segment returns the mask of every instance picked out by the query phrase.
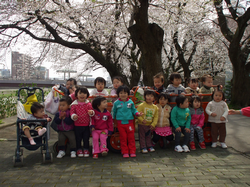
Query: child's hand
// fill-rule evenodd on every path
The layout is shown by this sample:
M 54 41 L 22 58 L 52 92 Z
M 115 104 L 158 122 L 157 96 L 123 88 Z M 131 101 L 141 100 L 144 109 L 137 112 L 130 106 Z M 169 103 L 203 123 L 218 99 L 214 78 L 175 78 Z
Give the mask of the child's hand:
M 48 123 L 49 122 L 51 121 L 51 118 L 46 118 Z
M 238 114 L 236 110 L 232 109 L 230 109 L 228 113 L 230 115 Z M 240 113 L 240 112 L 239 111 L 239 113 Z
M 91 115 L 95 114 L 94 113 L 94 111 L 92 110 L 88 110 L 88 114 Z
M 150 130 L 154 130 L 156 128 L 154 126 L 150 125 L 149 128 L 150 126 Z
M 186 133 L 190 133 L 191 132 L 189 128 L 185 128 Z
M 221 116 L 220 119 L 221 121 L 225 121 L 227 119 L 225 117 Z
M 74 115 L 73 118 L 74 121 L 78 119 L 78 116 L 76 115 Z
M 147 122 L 145 119 L 141 122 L 144 124 L 148 123 Z
M 141 116 L 145 113 L 142 112 L 138 112 L 137 116 Z
M 218 115 L 216 113 L 212 113 L 211 115 L 212 117 L 216 117 Z
M 185 97 L 185 93 L 183 92 L 179 95 L 184 95 Z
M 95 129 L 93 126 L 91 130 L 94 131 Z
M 59 117 L 60 119 L 64 119 L 66 116 L 66 112 L 62 111 L 64 112 L 61 112 Z
M 178 129 L 177 127 L 175 131 L 177 132 L 181 132 L 181 127 L 178 127 Z

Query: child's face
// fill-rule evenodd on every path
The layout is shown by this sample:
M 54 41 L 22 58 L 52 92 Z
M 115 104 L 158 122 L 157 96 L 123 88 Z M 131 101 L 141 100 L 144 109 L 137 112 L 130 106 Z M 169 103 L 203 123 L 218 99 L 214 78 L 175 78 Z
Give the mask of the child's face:
M 187 97 L 184 102 L 180 104 L 180 108 L 188 108 L 189 104 Z
M 204 85 L 208 87 L 212 87 L 213 83 L 213 79 L 211 78 L 206 78 L 205 82 L 203 82 L 203 86 Z
M 113 81 L 113 87 L 116 89 L 120 86 L 124 84 L 120 81 L 121 80 L 115 79 Z
M 201 104 L 201 102 L 197 100 L 194 100 L 193 103 L 193 108 L 198 109 L 196 108 L 200 108 Z
M 198 82 L 194 82 L 190 81 L 188 84 L 188 85 L 191 89 L 196 90 L 198 86 Z
M 151 94 L 149 94 L 145 96 L 145 99 L 146 103 L 151 104 L 153 103 L 155 99 L 153 95 Z
M 107 100 L 103 100 L 98 107 L 100 109 L 98 110 L 103 110 L 107 108 Z
M 216 91 L 213 96 L 213 100 L 216 102 L 218 102 L 222 101 L 223 95 L 221 92 Z
M 37 110 L 36 114 L 35 112 L 34 115 L 35 116 L 39 118 L 43 118 L 44 114 L 45 116 L 44 108 Z
M 181 83 L 181 78 L 174 78 L 174 80 L 172 82 L 173 86 L 178 87 Z
M 67 111 L 69 108 L 69 106 L 66 101 L 63 101 L 59 103 L 59 110 L 62 111 Z
M 119 97 L 122 101 L 126 101 L 128 97 L 128 93 L 123 90 L 120 92 L 119 93 Z
M 66 88 L 68 89 L 72 86 L 74 85 L 73 81 L 67 81 L 66 84 Z
M 163 85 L 163 81 L 162 83 L 161 78 L 154 78 L 154 85 L 157 89 L 159 88 Z
M 104 83 L 102 82 L 97 82 L 95 86 L 96 87 L 98 91 L 102 91 L 104 88 Z
M 163 97 L 162 96 L 159 100 L 159 104 L 163 107 L 168 103 L 168 99 L 166 99 Z
M 79 91 L 77 95 L 77 98 L 79 102 L 85 102 L 85 101 L 87 98 L 87 93 L 84 93 Z

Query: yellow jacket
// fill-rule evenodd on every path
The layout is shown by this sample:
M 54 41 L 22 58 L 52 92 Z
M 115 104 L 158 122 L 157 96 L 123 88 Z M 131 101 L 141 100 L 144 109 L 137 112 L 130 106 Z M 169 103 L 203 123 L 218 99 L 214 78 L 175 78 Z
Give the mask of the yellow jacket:
M 154 127 L 155 127 L 158 121 L 158 108 L 156 105 L 152 104 L 152 105 L 147 104 L 145 101 L 139 105 L 137 109 L 139 113 L 140 112 L 143 112 L 143 115 L 139 117 L 138 118 L 138 123 L 144 125 L 148 126 L 150 125 Z M 144 124 L 141 122 L 145 119 L 147 122 L 148 123 Z

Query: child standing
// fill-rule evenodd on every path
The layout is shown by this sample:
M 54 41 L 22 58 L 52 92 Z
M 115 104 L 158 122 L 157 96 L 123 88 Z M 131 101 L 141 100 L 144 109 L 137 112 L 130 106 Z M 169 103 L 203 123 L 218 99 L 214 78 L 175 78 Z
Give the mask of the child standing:
M 155 91 L 151 90 L 146 90 L 144 93 L 144 97 L 145 101 L 139 105 L 137 111 L 143 113 L 143 115 L 139 117 L 138 118 L 138 128 L 140 147 L 142 153 L 154 152 L 155 150 L 153 147 L 151 140 L 151 129 L 152 131 L 155 127 L 157 123 L 158 119 L 158 107 L 155 105 L 153 103 L 156 97 L 156 95 Z
M 117 121 L 118 129 L 120 134 L 120 138 L 121 154 L 122 152 L 124 158 L 128 158 L 130 153 L 130 157 L 136 157 L 136 150 L 134 132 L 134 126 L 133 122 L 134 118 L 134 115 L 141 116 L 139 115 L 143 115 L 137 111 L 134 105 L 133 101 L 132 101 L 128 98 L 130 91 L 128 87 L 126 86 L 120 86 L 117 90 L 117 94 L 119 98 L 115 101 L 113 105 L 112 112 L 113 119 L 117 119 Z
M 164 82 L 164 75 L 161 71 L 160 73 L 157 73 L 153 78 L 154 84 L 153 89 L 159 93 L 165 92 L 165 87 L 163 86 Z
M 166 93 L 160 93 L 158 97 L 158 103 L 160 103 L 156 105 L 158 108 L 158 121 L 155 129 L 153 132 L 153 136 L 152 141 L 153 145 L 157 143 L 159 140 L 161 136 L 166 137 L 167 141 L 171 141 L 173 140 L 173 136 L 172 129 L 170 125 L 170 121 L 169 119 L 170 117 L 171 107 L 168 105 L 169 97 Z
M 107 109 L 107 102 L 106 98 L 99 96 L 93 100 L 92 104 L 95 114 L 91 119 L 92 123 L 91 125 L 92 135 L 92 141 L 93 149 L 92 147 L 93 158 L 96 159 L 98 158 L 98 154 L 101 152 L 102 156 L 106 156 L 108 152 L 107 145 L 107 139 L 108 135 L 111 135 L 113 131 L 113 122 L 112 117 L 108 110 Z M 100 147 L 99 144 L 99 138 L 100 140 Z
M 199 141 L 199 147 L 202 149 L 206 149 L 205 142 L 204 144 L 203 130 L 202 128 L 204 124 L 204 120 L 205 118 L 203 109 L 201 103 L 201 98 L 197 96 L 192 96 L 190 100 L 190 106 L 189 108 L 191 116 L 190 137 L 190 149 L 192 150 L 196 150 L 194 139 L 194 131 L 196 131 L 198 135 Z
M 174 126 L 173 131 L 175 134 L 175 151 L 180 152 L 190 152 L 190 151 L 187 145 L 188 145 L 189 140 L 190 136 L 190 129 L 191 117 L 190 112 L 188 107 L 189 105 L 188 98 L 182 95 L 180 95 L 176 97 L 176 105 L 178 105 L 174 107 L 171 113 L 171 120 Z M 184 140 L 183 145 L 181 148 L 180 143 L 181 133 L 185 134 L 184 135 Z
M 213 79 L 212 76 L 208 75 L 204 75 L 201 79 L 201 81 L 203 85 L 200 90 L 199 92 L 202 94 L 212 94 L 214 92 L 214 88 L 212 87 L 213 83 Z M 202 102 L 208 102 L 212 100 L 212 96 L 202 96 Z
M 80 86 L 79 86 L 75 92 L 75 95 L 77 99 L 71 105 L 70 113 L 72 121 L 73 120 L 74 121 L 75 129 L 76 142 L 77 154 L 78 157 L 89 157 L 89 147 L 90 127 L 89 129 L 90 121 L 90 117 L 94 115 L 94 112 L 91 104 L 87 98 L 89 97 L 89 93 L 86 87 Z M 82 150 L 81 143 L 82 139 L 84 143 L 83 149 L 84 148 L 83 152 Z
M 97 77 L 94 82 L 95 87 L 96 88 L 92 90 L 90 94 L 92 96 L 106 96 L 110 95 L 108 93 L 104 88 L 106 85 L 106 81 L 105 79 L 101 77 Z
M 77 81 L 73 78 L 69 78 L 66 82 L 66 86 L 61 85 L 60 84 L 58 89 L 62 91 L 62 93 L 63 91 L 65 95 L 70 95 L 71 94 L 69 90 L 70 90 L 70 87 L 73 87 L 77 85 Z
M 41 136 L 48 130 L 44 127 L 43 126 L 44 124 L 40 122 L 28 122 L 27 124 L 23 124 L 22 131 L 23 129 L 24 133 L 29 140 L 31 145 L 36 145 L 36 143 L 31 136 L 30 131 L 32 129 L 36 130 L 37 131 L 39 136 Z M 48 123 L 49 122 L 51 121 L 51 118 L 46 114 L 45 114 L 44 110 L 44 106 L 37 102 L 34 102 L 31 107 L 31 111 L 32 115 L 29 115 L 27 119 L 28 120 L 46 119 Z
M 175 94 L 180 95 L 180 94 L 185 95 L 185 86 L 184 88 L 181 84 L 182 79 L 180 74 L 177 72 L 175 72 L 170 75 L 170 80 L 172 84 L 169 84 L 166 90 L 167 93 L 171 95 L 170 96 Z M 170 97 L 170 102 L 175 102 L 176 96 L 172 97 Z
M 118 76 L 115 76 L 115 78 L 114 76 L 112 80 L 113 88 L 110 93 L 110 95 L 115 96 L 117 96 L 117 91 L 118 87 L 123 85 L 124 83 L 122 77 Z
M 72 102 L 72 99 L 68 96 L 63 96 L 59 101 L 59 112 L 57 112 L 54 119 L 56 124 L 57 124 L 58 134 L 58 147 L 59 151 L 57 157 L 58 158 L 63 158 L 61 157 L 65 156 L 65 143 L 66 139 L 68 139 L 70 144 L 70 150 L 71 158 L 75 158 L 76 156 L 76 142 L 74 130 L 74 121 L 71 119 L 70 114 L 70 106 Z
M 228 107 L 225 101 L 224 93 L 220 90 L 219 85 L 217 89 L 217 90 L 214 91 L 212 95 L 213 100 L 209 102 L 206 108 L 206 112 L 209 116 L 207 121 L 211 122 L 211 129 L 212 143 L 211 147 L 215 148 L 217 145 L 217 139 L 219 135 L 219 141 L 221 145 L 222 148 L 227 148 L 227 145 L 225 144 L 226 132 L 226 125 L 228 113 Z
M 199 82 L 198 78 L 191 78 L 191 77 L 187 80 L 188 84 L 188 88 L 187 86 L 185 90 L 187 94 L 191 94 L 198 95 L 199 93 L 199 86 L 198 88 Z

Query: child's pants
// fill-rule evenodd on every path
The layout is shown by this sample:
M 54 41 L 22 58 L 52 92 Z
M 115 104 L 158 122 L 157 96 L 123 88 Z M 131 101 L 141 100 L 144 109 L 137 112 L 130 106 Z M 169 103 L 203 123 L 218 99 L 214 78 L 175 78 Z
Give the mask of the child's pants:
M 226 127 L 225 125 L 227 124 L 223 123 L 211 123 L 211 130 L 212 142 L 217 142 L 218 135 L 219 137 L 219 142 L 225 142 L 226 134 Z
M 196 125 L 190 125 L 190 132 L 191 130 L 190 135 L 190 142 L 194 142 L 194 133 L 196 130 L 199 140 L 200 143 L 204 141 L 203 130 L 202 128 Z
M 140 149 L 147 148 L 153 147 L 152 146 L 151 137 L 151 133 L 150 126 L 149 126 L 138 124 L 139 139 L 140 145 Z
M 84 150 L 88 150 L 89 148 L 89 144 L 90 130 L 89 126 L 75 126 L 75 130 L 76 142 L 76 146 L 77 150 L 81 149 L 82 148 L 81 146 L 81 142 L 83 139 L 84 147 L 83 145 Z
M 108 134 L 108 130 L 95 130 L 93 131 L 92 132 L 92 138 L 93 144 L 92 153 L 95 154 L 100 153 L 104 151 L 108 151 L 107 146 L 107 140 Z M 100 140 L 100 147 L 99 144 L 99 138 Z
M 154 130 L 153 135 L 152 141 L 155 143 L 157 143 L 159 140 L 161 136 L 155 133 L 155 132 Z M 165 136 L 165 137 L 168 141 L 172 141 L 173 139 L 173 134 L 172 134 L 168 136 Z
M 117 120 L 118 124 L 118 130 L 120 135 L 120 139 L 121 153 L 124 154 L 135 154 L 136 152 L 135 140 L 134 133 L 134 127 L 133 120 L 129 120 L 129 124 L 122 124 L 120 123 L 122 122 Z
M 181 128 L 181 132 L 176 132 L 176 130 L 173 126 L 173 131 L 175 134 L 175 146 L 181 145 L 180 144 L 180 140 L 182 132 L 184 134 L 184 138 L 183 145 L 188 145 L 189 140 L 190 136 L 190 133 L 187 133 L 185 130 L 186 127 L 182 126 L 180 126 Z
M 69 140 L 70 148 L 71 151 L 76 151 L 76 140 L 74 131 L 73 130 L 71 131 L 59 131 L 58 136 L 58 149 L 61 150 L 65 150 L 65 144 L 67 138 Z

